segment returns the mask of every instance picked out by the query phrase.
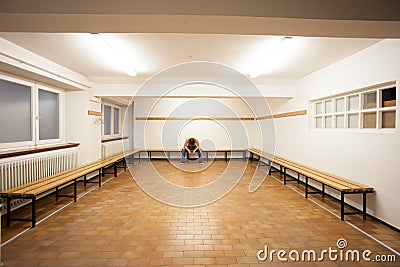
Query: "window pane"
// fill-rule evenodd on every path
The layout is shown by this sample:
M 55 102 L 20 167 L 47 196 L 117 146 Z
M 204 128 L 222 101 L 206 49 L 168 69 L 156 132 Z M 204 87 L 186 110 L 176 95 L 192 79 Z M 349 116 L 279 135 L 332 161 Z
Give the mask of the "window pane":
M 345 100 L 343 97 L 341 98 L 336 99 L 336 112 L 344 112 L 345 108 Z
M 39 139 L 42 140 L 55 139 L 59 139 L 59 94 L 44 90 L 40 89 L 38 90 L 39 104 Z
M 363 113 L 363 128 L 376 128 L 376 112 L 371 112 L 373 113 Z
M 105 105 L 104 106 L 104 135 L 111 135 L 111 106 Z
M 391 88 L 385 89 L 381 91 L 382 93 L 382 100 L 381 107 L 387 107 L 396 106 L 396 87 Z
M 320 103 L 316 103 L 315 110 L 316 110 L 316 114 L 322 114 L 322 102 L 318 102 Z
M 344 128 L 345 124 L 344 115 L 337 115 L 336 118 L 336 128 Z
M 369 92 L 371 93 L 367 93 L 363 94 L 363 109 L 376 108 L 376 92 Z
M 330 101 L 326 101 L 325 104 L 325 113 L 332 113 L 332 100 L 328 100 Z
M 115 108 L 114 106 L 114 134 L 119 134 L 119 108 Z
M 3 80 L 0 80 L 0 143 L 7 143 L 27 141 L 32 141 L 32 135 L 31 94 L 31 87 Z
M 316 128 L 322 128 L 322 117 L 317 117 L 316 120 Z
M 348 117 L 348 128 L 353 128 L 351 129 L 358 128 L 359 128 L 359 115 L 357 114 L 349 114 Z
M 348 110 L 358 110 L 359 108 L 359 97 L 358 95 L 354 95 L 349 97 L 348 98 Z
M 386 112 L 382 112 L 382 128 L 395 128 L 396 114 L 396 112 L 394 111 L 384 111 Z
M 325 119 L 325 128 L 332 128 L 332 116 L 326 116 Z

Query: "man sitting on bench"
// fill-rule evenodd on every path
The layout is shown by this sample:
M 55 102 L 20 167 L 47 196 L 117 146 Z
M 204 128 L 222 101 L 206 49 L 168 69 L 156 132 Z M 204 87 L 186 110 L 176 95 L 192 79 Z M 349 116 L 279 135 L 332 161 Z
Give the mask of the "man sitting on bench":
M 188 155 L 197 153 L 199 158 L 199 163 L 202 164 L 203 164 L 202 154 L 202 150 L 201 150 L 199 141 L 195 138 L 191 137 L 192 138 L 187 138 L 184 144 L 184 146 L 182 150 L 182 159 L 181 164 L 184 164 L 186 161 L 186 153 L 187 151 Z

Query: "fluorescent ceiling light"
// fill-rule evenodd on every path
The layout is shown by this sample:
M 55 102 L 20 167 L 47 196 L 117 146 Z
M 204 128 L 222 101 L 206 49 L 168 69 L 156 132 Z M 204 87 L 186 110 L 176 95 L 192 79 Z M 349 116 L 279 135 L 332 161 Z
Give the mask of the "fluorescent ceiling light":
M 106 57 L 110 62 L 108 62 L 112 65 L 128 74 L 130 76 L 136 76 L 137 72 L 136 70 L 124 55 L 114 48 L 111 43 L 110 40 L 101 34 L 89 34 L 95 47 L 98 51 L 97 52 L 102 56 Z
M 269 46 L 270 48 L 263 52 L 258 58 L 259 59 L 255 64 L 252 71 L 249 73 L 250 78 L 256 78 L 262 74 L 269 71 L 273 71 L 275 67 L 281 66 L 285 64 L 289 61 L 290 57 L 294 51 L 294 37 L 284 37 L 279 40 L 276 40 L 275 43 Z

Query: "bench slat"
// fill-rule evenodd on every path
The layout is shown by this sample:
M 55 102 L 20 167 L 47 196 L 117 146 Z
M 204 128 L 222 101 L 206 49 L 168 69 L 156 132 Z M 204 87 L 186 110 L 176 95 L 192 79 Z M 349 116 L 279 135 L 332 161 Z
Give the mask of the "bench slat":
M 331 174 L 327 172 L 316 169 L 290 160 L 277 156 L 274 156 L 277 158 L 283 161 L 290 163 L 309 170 L 312 172 L 321 174 L 325 176 L 329 179 L 328 177 L 334 178 L 335 180 L 339 180 L 349 185 L 350 186 L 354 186 L 363 188 L 366 190 L 373 190 L 373 188 L 351 180 L 335 175 Z
M 341 191 L 372 191 L 373 188 L 352 181 L 347 179 L 324 172 L 293 161 L 288 160 L 278 156 L 274 156 L 268 153 L 252 148 L 248 151 L 258 156 L 260 156 L 278 164 L 284 167 L 292 170 L 303 175 L 307 176 L 312 179 L 319 182 Z

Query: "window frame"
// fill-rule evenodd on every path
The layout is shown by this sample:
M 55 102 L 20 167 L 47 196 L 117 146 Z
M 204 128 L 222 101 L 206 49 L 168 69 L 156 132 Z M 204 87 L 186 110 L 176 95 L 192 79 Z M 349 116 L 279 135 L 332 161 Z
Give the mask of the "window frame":
M 4 143 L 0 143 L 0 151 L 4 151 L 17 148 L 25 148 L 38 147 L 42 145 L 55 144 L 59 144 L 65 142 L 65 91 L 61 89 L 57 89 L 49 86 L 15 77 L 10 76 L 0 73 L 0 79 L 6 81 L 23 85 L 30 87 L 31 95 L 31 141 L 14 142 Z M 39 89 L 53 92 L 59 94 L 59 121 L 59 138 L 57 139 L 39 140 L 39 93 Z
M 397 130 L 397 98 L 398 98 L 396 82 L 389 82 L 383 84 L 372 86 L 362 89 L 355 90 L 331 96 L 313 100 L 310 101 L 310 107 L 312 110 L 312 129 L 319 131 L 323 130 L 356 131 L 366 132 L 370 131 L 375 132 L 392 132 Z M 395 88 L 396 92 L 395 102 L 396 104 L 392 106 L 383 107 L 382 98 L 383 90 L 392 88 Z M 394 121 L 394 128 L 383 128 L 383 112 L 395 112 Z M 370 113 L 375 113 L 376 115 L 375 127 L 371 128 L 365 128 L 364 115 Z M 375 107 L 365 107 L 365 95 L 369 94 L 375 92 L 376 96 L 376 100 Z M 349 120 L 351 115 L 358 115 L 358 126 L 355 128 L 350 128 Z M 350 108 L 350 97 L 358 97 L 357 108 L 353 109 Z M 336 104 L 338 99 L 344 99 L 344 111 L 337 111 L 337 106 Z M 337 117 L 344 115 L 344 128 L 337 128 Z M 327 129 L 325 121 L 327 117 L 332 117 L 332 127 Z M 332 105 L 332 112 L 327 113 L 325 109 L 326 104 L 331 101 Z M 317 119 L 322 118 L 322 128 L 317 128 Z M 322 104 L 322 113 L 317 113 L 317 106 Z

